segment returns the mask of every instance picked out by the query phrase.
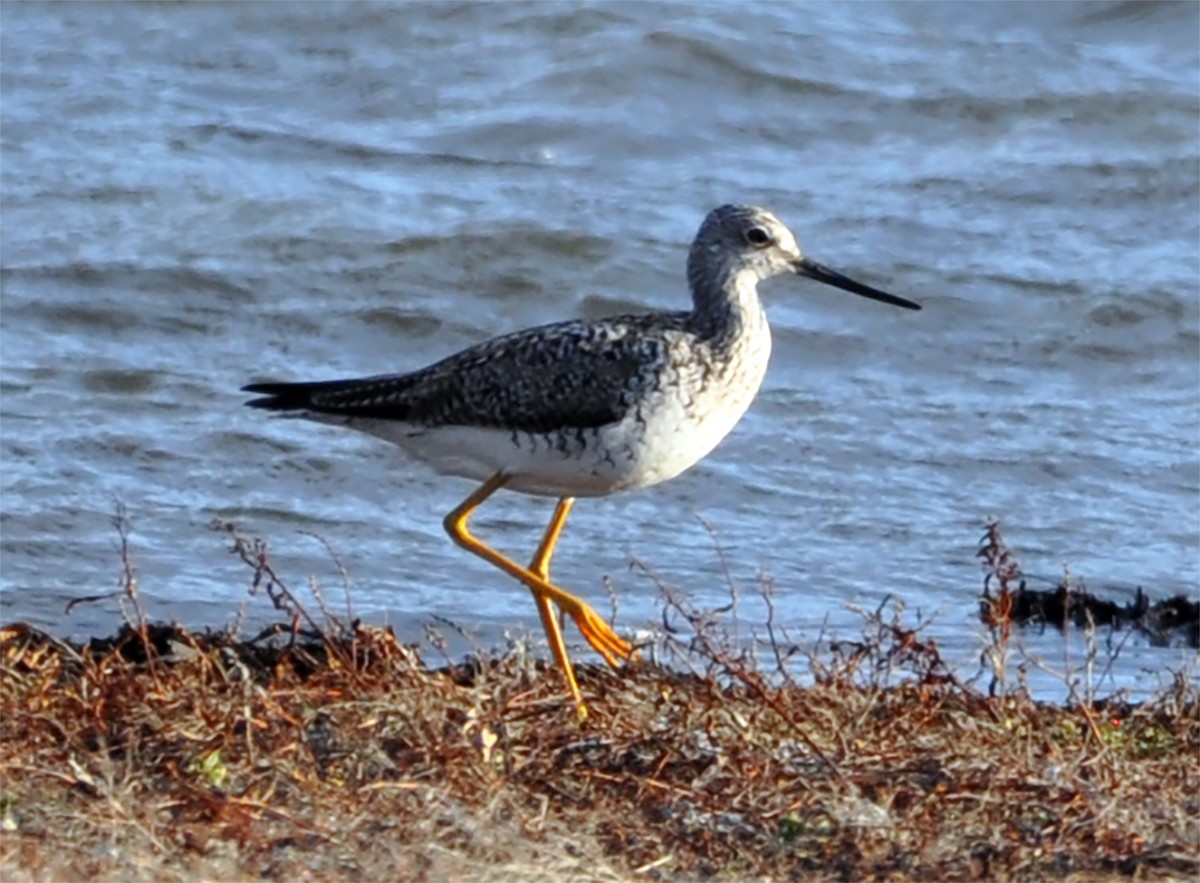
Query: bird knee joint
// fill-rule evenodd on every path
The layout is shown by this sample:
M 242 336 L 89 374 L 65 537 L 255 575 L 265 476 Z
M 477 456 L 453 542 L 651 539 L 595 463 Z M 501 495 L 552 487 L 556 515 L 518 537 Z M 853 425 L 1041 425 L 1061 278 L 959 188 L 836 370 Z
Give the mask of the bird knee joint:
M 466 519 L 461 517 L 460 513 L 456 511 L 450 513 L 444 518 L 443 523 L 444 528 L 449 536 L 459 545 L 463 545 L 468 532 L 466 528 Z

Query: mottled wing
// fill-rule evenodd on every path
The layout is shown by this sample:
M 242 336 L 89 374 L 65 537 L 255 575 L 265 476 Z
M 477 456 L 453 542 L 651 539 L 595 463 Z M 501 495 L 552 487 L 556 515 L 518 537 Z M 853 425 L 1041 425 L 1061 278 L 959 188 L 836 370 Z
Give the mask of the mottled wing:
M 428 426 L 447 425 L 499 428 L 541 433 L 563 428 L 576 429 L 594 428 L 619 421 L 646 386 L 654 383 L 654 369 L 666 359 L 667 334 L 683 330 L 686 313 L 618 317 L 595 322 L 570 321 L 526 330 L 481 343 L 421 370 L 408 374 L 312 383 L 250 385 L 244 390 L 265 395 L 246 404 L 270 410 L 298 410 L 351 417 L 390 420 Z

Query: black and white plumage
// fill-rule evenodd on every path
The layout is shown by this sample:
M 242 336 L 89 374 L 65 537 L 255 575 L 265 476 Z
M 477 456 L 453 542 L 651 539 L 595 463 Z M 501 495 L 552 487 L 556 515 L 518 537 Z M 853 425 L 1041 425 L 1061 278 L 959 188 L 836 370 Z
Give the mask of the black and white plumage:
M 696 237 L 687 262 L 694 309 L 550 324 L 491 339 L 412 373 L 310 383 L 266 383 L 247 386 L 246 391 L 263 394 L 248 405 L 351 428 L 394 442 L 440 471 L 481 481 L 499 472 L 507 475 L 509 489 L 547 496 L 599 496 L 672 478 L 708 454 L 741 418 L 762 383 L 770 353 L 770 330 L 757 293 L 758 281 L 792 271 L 889 303 L 916 309 L 915 304 L 856 283 L 803 257 L 791 232 L 768 211 L 748 206 L 725 206 L 711 212 Z
M 920 309 L 917 304 L 856 282 L 805 257 L 787 227 L 765 209 L 727 204 L 709 213 L 691 246 L 686 267 L 693 309 L 556 323 L 493 338 L 412 373 L 305 383 L 255 383 L 243 389 L 260 395 L 247 405 L 359 430 L 395 443 L 443 473 L 476 479 L 481 486 L 445 518 L 446 530 L 458 544 L 524 583 L 533 593 L 550 645 L 581 715 L 585 710 L 554 609 L 571 616 L 590 645 L 614 666 L 635 652 L 589 605 L 549 581 L 549 560 L 575 497 L 606 495 L 671 479 L 703 458 L 729 433 L 752 402 L 765 375 L 771 348 L 770 330 L 756 288 L 760 281 L 783 274 L 799 274 L 893 306 Z M 524 568 L 477 539 L 467 527 L 471 514 L 500 488 L 559 498 L 554 515 L 530 566 Z

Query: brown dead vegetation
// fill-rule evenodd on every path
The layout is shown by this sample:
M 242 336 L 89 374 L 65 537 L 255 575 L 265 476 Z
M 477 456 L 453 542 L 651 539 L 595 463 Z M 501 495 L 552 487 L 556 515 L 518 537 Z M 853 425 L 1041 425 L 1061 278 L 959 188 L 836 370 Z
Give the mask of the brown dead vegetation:
M 644 661 L 619 674 L 585 664 L 578 671 L 591 714 L 580 724 L 556 671 L 520 649 L 435 669 L 388 630 L 305 614 L 269 564 L 265 548 L 227 528 L 238 551 L 288 620 L 285 628 L 250 640 L 150 624 L 140 613 L 117 638 L 73 646 L 18 623 L 0 631 L 0 874 L 5 879 L 784 879 L 995 879 L 1196 878 L 1200 871 L 1200 700 L 1184 675 L 1144 704 L 1092 701 L 1065 706 L 1035 702 L 1017 688 L 981 693 L 949 673 L 932 641 L 904 626 L 901 615 L 865 614 L 862 637 L 810 655 L 806 684 L 789 674 L 797 648 L 769 621 L 765 640 L 772 667 L 760 671 L 757 654 L 728 639 L 715 621 L 667 593 L 668 624 L 653 651 L 674 657 L 671 668 Z

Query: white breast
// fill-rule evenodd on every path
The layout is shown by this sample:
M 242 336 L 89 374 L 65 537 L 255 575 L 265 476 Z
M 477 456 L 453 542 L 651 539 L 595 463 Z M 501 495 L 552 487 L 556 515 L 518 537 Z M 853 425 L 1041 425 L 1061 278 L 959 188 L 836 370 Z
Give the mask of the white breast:
M 460 426 L 431 427 L 390 421 L 321 414 L 303 414 L 310 420 L 345 426 L 392 442 L 439 472 L 483 481 L 500 472 L 510 476 L 509 489 L 542 496 L 599 496 L 655 484 L 677 476 L 710 453 L 733 428 L 754 399 L 765 375 L 771 347 L 770 332 L 760 311 L 758 328 L 741 338 L 737 347 L 706 367 L 683 350 L 673 353 L 673 364 L 683 366 L 675 373 L 662 373 L 653 388 L 618 422 L 595 429 L 571 430 L 541 434 L 491 428 Z M 682 335 L 671 345 L 684 348 L 695 343 Z

